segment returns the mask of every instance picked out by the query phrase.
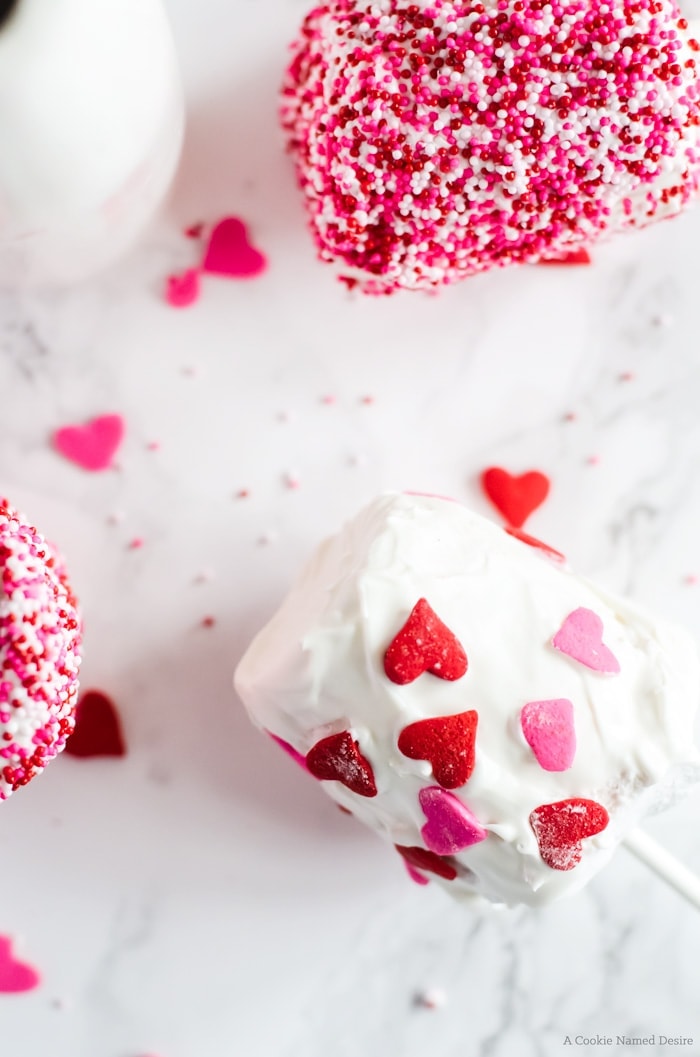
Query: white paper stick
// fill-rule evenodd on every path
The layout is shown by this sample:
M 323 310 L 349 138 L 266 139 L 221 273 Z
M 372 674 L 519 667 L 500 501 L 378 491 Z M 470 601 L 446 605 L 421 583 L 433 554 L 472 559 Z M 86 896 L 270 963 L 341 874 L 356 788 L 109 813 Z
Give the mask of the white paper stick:
M 700 909 L 700 878 L 648 835 L 640 830 L 636 830 L 625 839 L 623 844 L 629 851 L 698 909 Z

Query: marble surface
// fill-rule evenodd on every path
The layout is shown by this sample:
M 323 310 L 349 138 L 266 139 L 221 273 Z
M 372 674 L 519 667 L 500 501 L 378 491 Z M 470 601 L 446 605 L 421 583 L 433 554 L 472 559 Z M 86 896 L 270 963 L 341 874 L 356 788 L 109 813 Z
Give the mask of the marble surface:
M 270 615 L 313 543 L 381 489 L 415 489 L 451 494 L 487 513 L 477 474 L 490 463 L 550 473 L 553 495 L 531 521 L 531 530 L 567 552 L 575 567 L 700 632 L 700 361 L 697 278 L 700 211 L 598 250 L 591 268 L 530 268 L 477 278 L 440 296 L 363 300 L 349 294 L 316 262 L 275 122 L 275 95 L 288 41 L 305 8 L 303 0 L 169 0 L 187 87 L 189 126 L 185 155 L 169 211 L 131 258 L 92 284 L 60 295 L 0 298 L 0 467 L 3 489 L 61 545 L 74 572 L 86 619 L 84 685 L 111 693 L 123 716 L 130 754 L 119 761 L 60 760 L 0 810 L 0 929 L 43 974 L 42 988 L 23 996 L 0 996 L 0 1051 L 18 1057 L 340 1057 L 533 1056 L 626 1051 L 614 1037 L 657 1035 L 644 1052 L 700 1053 L 699 915 L 622 850 L 584 893 L 546 910 L 473 915 L 452 905 L 441 891 L 411 885 L 394 855 L 338 811 L 296 767 L 250 727 L 231 689 L 232 668 L 255 630 Z M 163 277 L 191 262 L 194 246 L 180 235 L 183 224 L 226 214 L 243 216 L 272 263 L 266 276 L 245 284 L 209 279 L 196 307 L 175 312 L 162 299 Z M 53 428 L 111 410 L 126 415 L 128 433 L 115 470 L 90 476 L 60 459 L 47 442 Z M 700 871 L 700 792 L 648 827 L 667 847 Z M 660 1046 L 660 1035 L 694 1037 L 694 1046 Z M 427 990 L 446 1002 L 426 1009 L 419 999 Z

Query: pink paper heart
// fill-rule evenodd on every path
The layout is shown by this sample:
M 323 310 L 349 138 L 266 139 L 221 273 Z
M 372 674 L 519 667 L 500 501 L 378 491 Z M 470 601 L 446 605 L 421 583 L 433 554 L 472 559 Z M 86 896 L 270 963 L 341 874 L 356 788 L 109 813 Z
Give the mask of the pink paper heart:
M 552 772 L 561 772 L 569 769 L 573 762 L 576 750 L 576 739 L 574 725 L 574 715 L 572 702 L 567 699 L 555 699 L 529 702 L 521 710 L 521 725 L 524 736 L 540 765 L 544 770 Z
M 471 811 L 454 795 L 439 787 L 435 786 L 422 789 L 419 793 L 419 803 L 428 821 L 420 830 L 428 850 L 440 855 L 451 855 L 485 839 L 488 834 Z
M 267 262 L 266 257 L 250 243 L 245 224 L 239 218 L 227 217 L 218 222 L 212 231 L 203 262 L 203 270 L 208 273 L 237 278 L 250 278 L 258 276 L 266 270 Z
M 113 414 L 98 417 L 83 425 L 72 425 L 58 429 L 53 435 L 53 445 L 59 453 L 85 470 L 94 472 L 108 469 L 124 435 L 125 427 L 124 419 L 119 415 Z
M 591 610 L 582 607 L 577 609 L 568 615 L 561 628 L 554 637 L 552 643 L 555 648 L 578 662 L 595 671 L 605 674 L 617 674 L 620 670 L 619 662 L 613 653 L 602 641 L 603 623 L 599 616 Z
M 191 268 L 180 274 L 173 274 L 166 279 L 166 299 L 169 305 L 178 308 L 188 307 L 198 300 L 200 293 L 200 281 L 198 268 Z
M 10 938 L 5 936 L 0 936 L 0 993 L 6 994 L 27 992 L 35 989 L 40 984 L 40 976 L 34 968 L 17 960 L 12 952 L 12 942 Z

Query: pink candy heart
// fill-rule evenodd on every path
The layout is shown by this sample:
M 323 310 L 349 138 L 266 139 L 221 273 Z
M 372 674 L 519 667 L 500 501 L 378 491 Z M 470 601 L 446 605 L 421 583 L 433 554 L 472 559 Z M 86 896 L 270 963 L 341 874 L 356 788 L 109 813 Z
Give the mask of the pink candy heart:
M 209 273 L 236 278 L 250 278 L 260 275 L 267 268 L 267 259 L 250 243 L 245 225 L 239 218 L 227 217 L 218 222 L 212 231 L 203 262 L 203 270 Z
M 12 943 L 9 937 L 0 936 L 0 994 L 20 993 L 34 990 L 40 984 L 40 976 L 34 968 L 17 960 L 12 952 Z
M 428 821 L 420 830 L 428 850 L 440 855 L 450 855 L 482 841 L 487 837 L 487 833 L 470 810 L 457 797 L 443 789 L 435 786 L 422 789 L 419 794 L 419 803 Z
M 568 699 L 556 699 L 529 702 L 521 710 L 521 725 L 524 736 L 541 767 L 546 771 L 559 772 L 569 769 L 573 762 L 576 750 L 573 705 Z
M 188 307 L 198 300 L 200 293 L 200 282 L 199 271 L 195 268 L 191 268 L 180 274 L 174 274 L 168 277 L 166 283 L 166 299 L 169 305 L 178 308 Z
M 617 674 L 620 670 L 619 662 L 613 653 L 602 641 L 603 623 L 597 614 L 586 608 L 578 608 L 568 616 L 552 641 L 554 647 L 578 662 L 595 671 L 605 674 Z
M 105 415 L 96 418 L 84 425 L 72 425 L 58 429 L 53 436 L 53 443 L 56 450 L 66 458 L 88 471 L 101 471 L 109 467 L 116 452 L 123 439 L 125 428 L 124 419 L 119 415 Z

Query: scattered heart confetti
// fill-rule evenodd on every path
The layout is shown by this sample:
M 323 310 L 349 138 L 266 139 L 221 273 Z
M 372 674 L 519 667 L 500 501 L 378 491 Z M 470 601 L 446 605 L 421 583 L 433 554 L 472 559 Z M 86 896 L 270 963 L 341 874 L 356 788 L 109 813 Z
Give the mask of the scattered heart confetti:
M 23 993 L 36 989 L 41 981 L 40 975 L 37 970 L 25 963 L 20 962 L 14 955 L 12 949 L 12 940 L 6 936 L 0 936 L 0 993 L 9 994 Z
M 288 742 L 269 731 L 266 731 L 270 738 L 302 768 L 307 772 L 308 769 L 305 757 L 301 754 Z
M 558 564 L 566 564 L 566 559 L 565 555 L 537 538 L 511 526 L 506 526 L 505 531 L 510 535 L 527 545 L 533 548 L 541 551 L 552 561 Z
M 580 247 L 557 256 L 549 257 L 536 262 L 540 265 L 589 265 L 593 262 L 586 248 Z
M 377 796 L 377 790 L 371 765 L 360 751 L 359 745 L 348 731 L 322 738 L 308 753 L 305 762 L 310 773 L 319 780 L 337 780 L 358 795 L 368 797 Z
M 569 614 L 552 641 L 553 646 L 576 661 L 593 670 L 603 674 L 617 674 L 620 670 L 619 662 L 613 653 L 602 641 L 603 631 L 603 622 L 597 614 L 587 608 L 581 607 Z
M 400 685 L 408 684 L 425 672 L 450 681 L 459 679 L 466 673 L 468 665 L 466 653 L 456 637 L 438 617 L 425 599 L 419 599 L 403 627 L 393 640 L 385 653 L 384 664 L 385 673 L 391 681 Z
M 573 703 L 567 699 L 553 699 L 529 702 L 521 710 L 521 726 L 525 739 L 532 750 L 538 762 L 543 769 L 550 772 L 562 772 L 568 770 L 574 762 L 576 747 Z
M 200 274 L 198 269 L 192 268 L 180 274 L 169 276 L 166 281 L 166 299 L 169 305 L 176 308 L 189 307 L 197 301 L 200 295 Z
M 452 863 L 427 849 L 417 846 L 412 847 L 395 845 L 396 849 L 406 862 L 417 869 L 429 872 L 448 880 L 454 880 L 457 876 L 457 871 Z
M 478 714 L 472 710 L 456 715 L 426 719 L 411 724 L 402 730 L 398 740 L 398 746 L 403 755 L 415 760 L 426 760 L 430 762 L 435 780 L 444 788 L 453 789 L 464 785 L 472 775 L 475 759 L 475 744 Z
M 260 275 L 267 269 L 267 261 L 264 255 L 251 244 L 245 224 L 239 218 L 227 217 L 218 222 L 212 230 L 202 266 L 205 272 L 232 278 L 252 278 Z
M 79 700 L 76 713 L 76 725 L 74 733 L 68 739 L 65 750 L 68 755 L 80 758 L 103 757 L 119 757 L 127 754 L 117 709 L 109 697 L 100 691 L 91 690 L 84 693 Z
M 113 458 L 123 439 L 125 430 L 125 422 L 121 415 L 111 414 L 97 417 L 84 425 L 72 425 L 60 428 L 53 434 L 53 445 L 60 454 L 85 470 L 95 472 L 107 469 L 112 463 Z
M 451 855 L 486 839 L 488 834 L 468 807 L 452 794 L 439 787 L 426 787 L 419 792 L 419 803 L 428 821 L 421 829 L 422 836 L 428 849 L 438 855 Z
M 546 499 L 550 489 L 550 481 L 546 475 L 538 471 L 530 471 L 518 476 L 514 476 L 504 469 L 497 467 L 491 467 L 483 472 L 481 480 L 484 492 L 496 508 L 504 517 L 510 526 L 520 529 L 529 517 Z
M 581 798 L 574 798 L 540 806 L 531 813 L 529 820 L 536 837 L 542 859 L 552 869 L 563 871 L 571 870 L 580 862 L 582 855 L 582 841 L 603 831 L 609 822 L 609 815 L 605 808 L 595 801 Z

